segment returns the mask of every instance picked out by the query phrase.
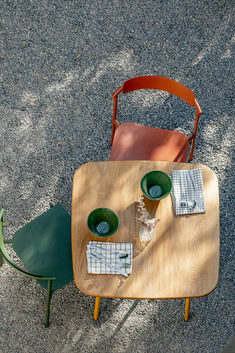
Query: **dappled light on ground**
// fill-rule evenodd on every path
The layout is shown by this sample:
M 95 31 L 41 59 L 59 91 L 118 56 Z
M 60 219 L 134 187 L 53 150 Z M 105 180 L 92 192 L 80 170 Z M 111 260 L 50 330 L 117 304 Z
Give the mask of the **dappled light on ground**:
M 219 282 L 214 292 L 204 298 L 192 300 L 190 319 L 186 324 L 183 319 L 184 302 L 180 300 L 164 300 L 160 301 L 105 299 L 101 300 L 101 314 L 97 322 L 93 321 L 94 298 L 82 294 L 73 283 L 57 292 L 52 298 L 51 325 L 47 330 L 43 327 L 45 293 L 35 282 L 17 275 L 5 264 L 0 268 L 1 326 L 0 333 L 1 349 L 3 353 L 16 351 L 28 353 L 43 352 L 129 353 L 166 352 L 177 353 L 220 352 L 232 335 L 233 258 L 232 253 L 234 218 L 232 206 L 234 186 L 234 178 L 232 152 L 234 148 L 232 53 L 234 38 L 232 19 L 232 4 L 228 1 L 134 1 L 96 2 L 90 1 L 3 1 L 1 41 L 1 88 L 0 207 L 5 208 L 4 219 L 8 224 L 3 231 L 7 238 L 21 226 L 47 209 L 50 203 L 60 202 L 70 213 L 73 174 L 84 162 L 109 160 L 112 116 L 112 94 L 127 79 L 141 75 L 159 75 L 172 78 L 189 87 L 194 92 L 203 111 L 200 121 L 193 162 L 204 164 L 214 170 L 219 180 L 220 192 L 221 244 Z M 132 121 L 161 128 L 176 129 L 188 134 L 192 129 L 192 113 L 169 94 L 146 92 L 120 98 L 120 110 L 117 115 L 121 122 Z M 163 246 L 160 238 L 155 246 Z M 119 188 L 124 180 L 118 180 Z

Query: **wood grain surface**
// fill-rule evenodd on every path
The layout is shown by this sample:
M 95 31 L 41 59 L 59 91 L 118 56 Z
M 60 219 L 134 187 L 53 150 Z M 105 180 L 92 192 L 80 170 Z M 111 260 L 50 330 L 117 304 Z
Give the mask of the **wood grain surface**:
M 173 298 L 199 297 L 210 293 L 215 287 L 218 281 L 219 263 L 219 199 L 217 178 L 213 171 L 204 165 L 183 163 L 143 161 L 105 161 L 103 162 L 93 162 L 82 165 L 75 173 L 73 182 L 72 201 L 72 249 L 74 276 L 75 282 L 78 288 L 87 295 L 105 297 L 132 298 L 150 298 L 154 299 Z M 200 167 L 202 171 L 205 193 L 206 213 L 181 216 L 175 216 L 171 195 L 160 201 L 152 201 L 145 198 L 146 207 L 151 216 L 160 219 L 155 229 L 154 239 L 147 243 L 141 242 L 138 234 L 141 223 L 136 219 L 137 213 L 136 199 L 141 196 L 140 181 L 144 174 L 152 170 L 162 170 L 169 174 L 174 169 L 189 169 Z M 87 270 L 86 247 L 90 240 L 118 242 L 133 242 L 133 272 L 127 279 L 121 275 L 102 275 L 88 274 Z M 104 239 L 98 238 L 91 234 L 87 226 L 87 218 L 90 212 L 99 207 L 107 207 L 114 210 L 119 218 L 119 228 L 113 236 Z

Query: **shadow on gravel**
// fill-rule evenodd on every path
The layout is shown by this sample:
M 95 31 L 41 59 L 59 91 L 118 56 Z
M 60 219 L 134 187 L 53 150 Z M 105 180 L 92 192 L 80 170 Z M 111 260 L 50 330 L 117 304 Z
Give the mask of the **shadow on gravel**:
M 1 322 L 0 338 L 2 352 L 105 352 L 202 352 L 219 353 L 232 336 L 232 297 L 234 283 L 232 277 L 233 259 L 231 250 L 234 225 L 232 210 L 233 192 L 235 186 L 232 160 L 234 125 L 232 118 L 232 45 L 234 40 L 232 20 L 232 4 L 227 0 L 209 2 L 205 0 L 184 2 L 174 1 L 145 2 L 137 1 L 120 2 L 64 1 L 19 2 L 15 0 L 4 2 L 1 12 L 3 25 L 1 35 L 0 114 L 1 118 L 0 175 L 0 193 L 1 207 L 5 207 L 5 221 L 10 224 L 3 230 L 7 238 L 15 230 L 48 208 L 50 202 L 61 202 L 70 213 L 73 173 L 81 165 L 87 161 L 109 160 L 112 111 L 112 94 L 126 79 L 140 75 L 160 75 L 176 79 L 194 91 L 203 111 L 200 121 L 194 162 L 204 164 L 213 169 L 217 175 L 220 185 L 221 227 L 221 259 L 219 284 L 212 294 L 204 298 L 192 300 L 191 317 L 188 323 L 183 322 L 183 300 L 154 301 L 106 300 L 101 303 L 102 315 L 96 324 L 92 319 L 94 298 L 86 297 L 72 284 L 63 289 L 52 298 L 51 325 L 47 331 L 43 326 L 43 314 L 41 306 L 44 294 L 38 286 L 19 276 L 15 277 L 5 263 L 0 272 L 0 293 L 3 303 L 0 308 Z M 120 121 L 134 121 L 155 126 L 173 128 L 188 133 L 192 130 L 193 114 L 177 98 L 158 92 L 148 91 L 121 97 L 118 114 Z

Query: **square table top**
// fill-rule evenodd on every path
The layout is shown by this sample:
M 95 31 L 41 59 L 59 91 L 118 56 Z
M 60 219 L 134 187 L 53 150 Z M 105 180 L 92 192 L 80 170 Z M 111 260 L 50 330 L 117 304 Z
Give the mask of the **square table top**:
M 201 164 L 152 161 L 105 161 L 101 162 L 91 162 L 83 165 L 74 173 L 72 196 L 72 251 L 74 278 L 77 287 L 87 295 L 105 297 L 153 299 L 199 297 L 209 294 L 217 285 L 219 269 L 219 198 L 217 177 L 211 169 Z M 155 229 L 155 234 L 152 240 L 146 243 L 140 241 L 138 233 L 141 225 L 137 218 L 137 205 L 136 201 L 142 194 L 140 183 L 141 178 L 148 172 L 152 170 L 162 170 L 170 175 L 172 170 L 191 169 L 200 167 L 202 171 L 205 195 L 206 213 L 176 216 L 170 195 L 159 201 L 144 200 L 147 210 L 151 216 L 160 219 Z M 126 278 L 121 275 L 93 274 L 88 274 L 87 268 L 86 247 L 90 240 L 118 242 L 133 242 L 133 272 Z M 110 238 L 98 238 L 91 233 L 87 226 L 87 217 L 92 210 L 100 207 L 106 207 L 115 211 L 119 218 L 119 228 Z

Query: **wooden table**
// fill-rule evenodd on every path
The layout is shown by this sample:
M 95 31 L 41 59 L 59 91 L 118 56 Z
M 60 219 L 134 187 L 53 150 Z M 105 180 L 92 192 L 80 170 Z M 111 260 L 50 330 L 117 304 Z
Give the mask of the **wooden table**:
M 77 287 L 85 294 L 96 297 L 94 319 L 98 317 L 100 297 L 107 297 L 149 299 L 186 298 L 185 319 L 188 321 L 190 298 L 204 296 L 210 293 L 217 285 L 219 268 L 219 202 L 217 177 L 211 169 L 203 165 L 195 164 L 168 162 L 140 161 L 105 161 L 103 162 L 93 162 L 82 165 L 75 173 L 73 182 L 72 201 L 72 250 L 74 277 Z M 199 166 L 202 170 L 205 193 L 206 212 L 202 214 L 176 216 L 170 195 L 161 201 L 144 200 L 147 209 L 151 216 L 161 220 L 156 225 L 154 238 L 148 243 L 141 242 L 138 235 L 141 224 L 136 218 L 137 214 L 137 198 L 142 195 L 140 187 L 140 181 L 144 174 L 152 170 L 162 170 L 169 174 L 174 169 L 191 169 Z M 126 278 L 121 275 L 102 275 L 88 274 L 87 270 L 86 247 L 90 240 L 118 242 L 133 242 L 133 273 Z M 93 210 L 99 207 L 106 207 L 115 211 L 119 218 L 119 228 L 114 235 L 106 239 L 98 238 L 91 234 L 86 224 L 88 215 Z

